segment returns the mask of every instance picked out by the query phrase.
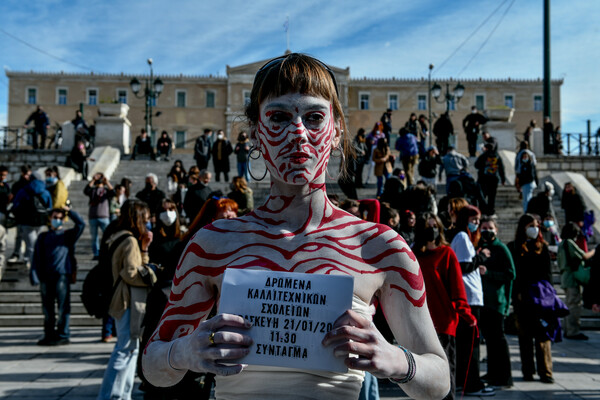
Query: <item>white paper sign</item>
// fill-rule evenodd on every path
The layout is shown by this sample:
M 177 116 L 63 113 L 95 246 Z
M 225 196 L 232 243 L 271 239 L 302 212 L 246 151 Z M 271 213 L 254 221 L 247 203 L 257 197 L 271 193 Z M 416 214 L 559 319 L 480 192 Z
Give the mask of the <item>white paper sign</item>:
M 240 315 L 251 321 L 253 325 L 249 332 L 254 342 L 247 356 L 239 360 L 240 363 L 342 372 L 347 372 L 343 359 L 333 356 L 333 347 L 323 347 L 322 340 L 337 318 L 344 312 L 352 307 L 353 277 L 253 270 L 226 269 L 220 294 L 219 312 Z

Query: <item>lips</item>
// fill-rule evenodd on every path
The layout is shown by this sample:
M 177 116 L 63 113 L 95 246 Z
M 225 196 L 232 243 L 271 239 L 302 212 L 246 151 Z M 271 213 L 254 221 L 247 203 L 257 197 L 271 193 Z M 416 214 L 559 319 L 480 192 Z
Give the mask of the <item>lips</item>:
M 302 152 L 293 152 L 295 153 L 291 153 L 288 157 L 291 163 L 297 164 L 301 164 L 306 162 L 310 159 L 310 155 L 308 153 Z

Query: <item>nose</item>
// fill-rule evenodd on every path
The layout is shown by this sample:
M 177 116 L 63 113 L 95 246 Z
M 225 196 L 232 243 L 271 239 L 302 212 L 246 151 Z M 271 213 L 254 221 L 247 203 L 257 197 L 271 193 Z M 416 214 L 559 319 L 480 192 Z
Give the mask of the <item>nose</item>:
M 303 144 L 308 142 L 307 131 L 306 127 L 305 127 L 303 122 L 300 118 L 292 124 L 293 128 L 289 133 L 290 137 L 290 142 L 296 144 Z

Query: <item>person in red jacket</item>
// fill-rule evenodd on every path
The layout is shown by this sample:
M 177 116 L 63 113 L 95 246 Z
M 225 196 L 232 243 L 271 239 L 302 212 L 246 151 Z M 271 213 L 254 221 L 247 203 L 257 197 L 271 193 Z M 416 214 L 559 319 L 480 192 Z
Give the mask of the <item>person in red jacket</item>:
M 437 334 L 447 356 L 449 362 L 451 378 L 451 390 L 445 399 L 454 399 L 455 387 L 456 347 L 455 338 L 459 317 L 465 320 L 473 327 L 477 324 L 476 318 L 471 314 L 462 277 L 461 267 L 455 254 L 446 241 L 444 235 L 444 229 L 440 219 L 434 213 L 424 213 L 417 222 L 413 250 L 421 267 L 426 289 L 428 306 Z

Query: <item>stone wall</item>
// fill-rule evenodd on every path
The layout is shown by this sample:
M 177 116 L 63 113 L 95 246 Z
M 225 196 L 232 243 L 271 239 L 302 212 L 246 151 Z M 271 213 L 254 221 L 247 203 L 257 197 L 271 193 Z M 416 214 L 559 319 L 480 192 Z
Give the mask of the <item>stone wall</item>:
M 9 171 L 9 182 L 14 182 L 20 178 L 20 167 L 25 164 L 31 165 L 33 172 L 39 168 L 45 168 L 53 165 L 64 166 L 67 156 L 70 153 L 58 150 L 0 150 L 0 165 L 4 165 L 8 167 Z
M 552 175 L 553 172 L 570 172 L 581 173 L 596 189 L 600 190 L 600 157 L 586 156 L 538 156 L 537 160 L 538 176 L 541 178 L 545 176 Z M 561 191 L 563 188 L 557 188 L 556 191 Z

